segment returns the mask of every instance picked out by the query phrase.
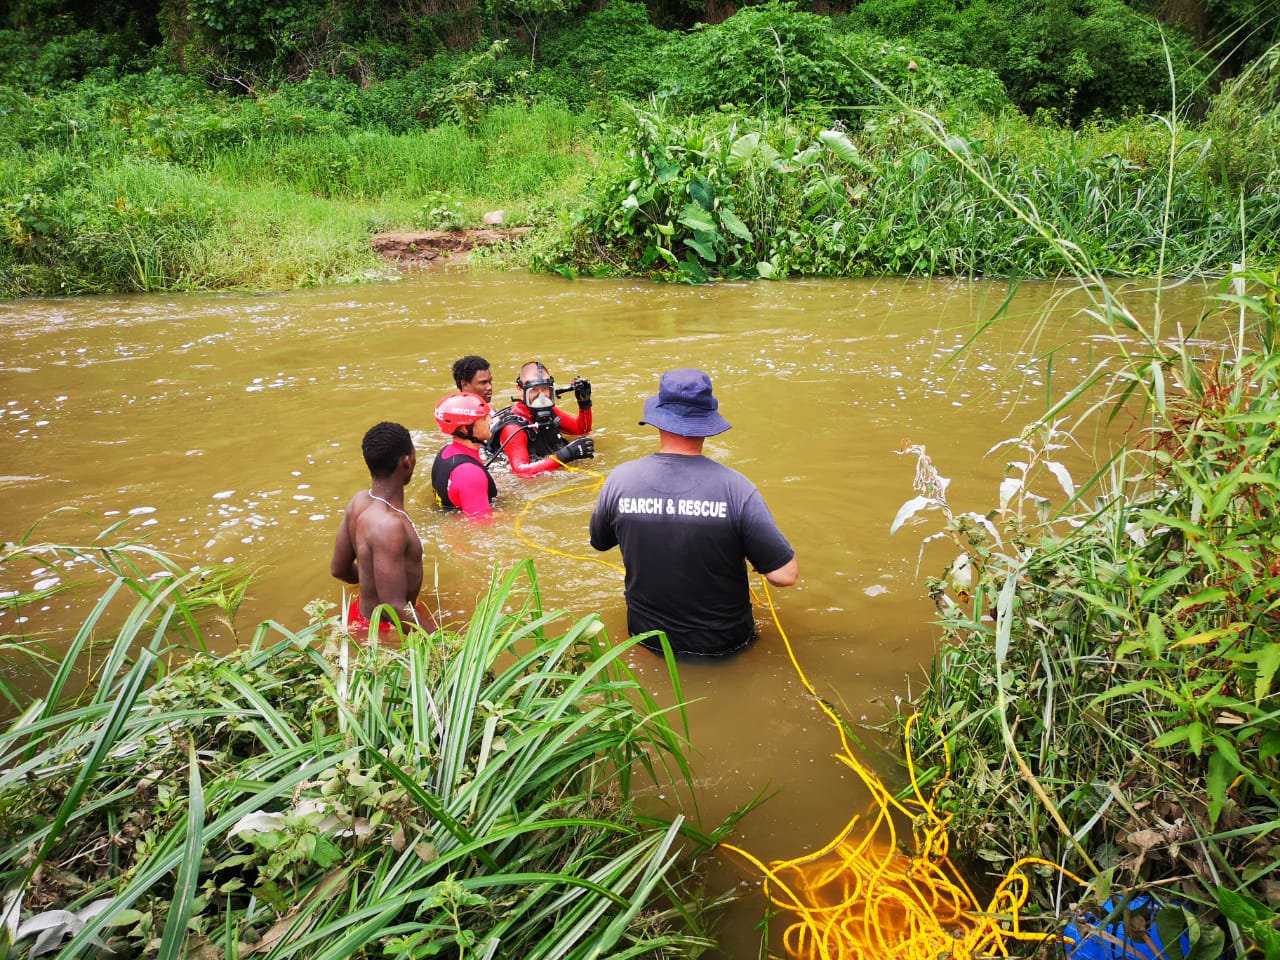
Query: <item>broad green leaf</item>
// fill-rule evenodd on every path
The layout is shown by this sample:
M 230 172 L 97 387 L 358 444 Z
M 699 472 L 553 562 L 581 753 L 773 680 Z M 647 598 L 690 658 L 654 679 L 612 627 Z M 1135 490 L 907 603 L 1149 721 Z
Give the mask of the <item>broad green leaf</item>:
M 1147 635 L 1149 642 L 1149 648 L 1153 659 L 1159 659 L 1163 654 L 1167 638 L 1161 618 L 1156 613 L 1150 613 L 1147 620 Z
M 1208 799 L 1208 811 L 1211 825 L 1216 825 L 1226 798 L 1226 792 L 1231 779 L 1232 766 L 1225 755 L 1219 750 L 1211 755 L 1209 759 L 1206 781 L 1206 791 Z
M 1280 642 L 1273 642 L 1263 647 L 1259 652 L 1254 692 L 1255 700 L 1260 702 L 1269 695 L 1278 669 L 1280 669 Z
M 715 262 L 718 257 L 710 244 L 693 238 L 687 238 L 684 242 L 689 247 L 695 251 L 700 257 L 709 262 Z
M 1110 899 L 1113 880 L 1117 867 L 1115 864 L 1102 870 L 1094 879 L 1094 893 L 1100 903 Z
M 1249 625 L 1245 623 L 1236 623 L 1228 626 L 1201 632 L 1179 640 L 1171 645 L 1171 649 L 1181 648 L 1191 646 L 1200 646 L 1216 642 L 1226 637 L 1238 635 L 1242 630 L 1247 629 Z
M 726 163 L 727 168 L 732 172 L 736 173 L 750 160 L 760 152 L 760 135 L 757 131 L 737 138 L 731 145 Z
M 1200 756 L 1203 751 L 1205 732 L 1205 726 L 1201 723 L 1197 722 L 1189 726 L 1189 743 L 1193 752 L 1196 756 Z
M 760 261 L 756 266 L 758 276 L 764 279 L 776 279 L 778 275 L 775 265 L 769 261 Z
M 1190 725 L 1183 725 L 1167 731 L 1153 740 L 1150 745 L 1153 748 L 1160 748 L 1170 746 L 1187 740 L 1190 736 Z
M 1074 587 L 1062 587 L 1061 592 L 1076 596 L 1087 603 L 1100 609 L 1114 616 L 1123 622 L 1130 622 L 1132 618 L 1130 611 L 1125 609 L 1097 594 L 1084 591 Z
M 1263 904 L 1247 894 L 1232 890 L 1224 886 L 1218 888 L 1216 895 L 1219 908 L 1224 917 L 1242 927 L 1247 927 L 1260 920 L 1268 920 L 1271 916 L 1271 911 Z
M 837 158 L 864 172 L 870 171 L 870 166 L 852 142 L 844 133 L 833 130 L 824 130 L 819 133 L 818 138 Z
M 699 205 L 691 203 L 685 206 L 679 218 L 680 223 L 694 230 L 707 231 L 716 231 L 716 226 L 710 214 Z
M 1202 527 L 1178 517 L 1165 515 L 1153 510 L 1141 510 L 1141 516 L 1150 523 L 1152 527 L 1165 526 L 1174 528 L 1195 539 L 1201 539 L 1206 536 L 1206 532 Z
M 713 210 L 716 198 L 716 192 L 713 185 L 704 177 L 696 177 L 688 184 L 688 191 L 691 199 L 704 210 L 709 212 Z
M 1167 571 L 1143 591 L 1139 599 L 1139 607 L 1147 607 L 1169 590 L 1173 586 L 1183 581 L 1192 568 L 1186 565 L 1180 565 Z
M 1186 960 L 1186 955 L 1183 950 L 1182 937 L 1189 932 L 1195 919 L 1181 907 L 1174 905 L 1166 905 L 1156 913 L 1156 928 L 1164 945 L 1166 960 Z
M 1218 960 L 1222 955 L 1225 945 L 1225 932 L 1215 924 L 1206 923 L 1200 925 L 1200 938 L 1193 952 L 1192 960 Z
M 1266 733 L 1261 737 L 1258 750 L 1259 759 L 1264 762 L 1267 761 L 1280 754 L 1280 731 L 1273 730 Z
M 326 869 L 342 859 L 342 849 L 323 834 L 319 834 L 316 838 L 315 846 L 309 858 L 322 869 Z
M 735 213 L 731 209 L 722 206 L 719 211 L 720 222 L 728 232 L 749 243 L 754 241 L 753 234 Z
M 687 257 L 679 262 L 679 268 L 684 277 L 690 281 L 696 283 L 703 283 L 707 281 L 709 277 L 705 270 L 697 260 L 692 257 Z
M 811 166 L 815 163 L 821 152 L 821 146 L 818 144 L 811 144 L 793 156 L 788 164 L 795 169 Z
M 1138 679 L 1110 688 L 1094 698 L 1089 705 L 1090 709 L 1106 701 L 1119 697 L 1141 692 L 1149 692 L 1170 697 L 1171 693 L 1163 688 L 1161 684 L 1152 679 Z

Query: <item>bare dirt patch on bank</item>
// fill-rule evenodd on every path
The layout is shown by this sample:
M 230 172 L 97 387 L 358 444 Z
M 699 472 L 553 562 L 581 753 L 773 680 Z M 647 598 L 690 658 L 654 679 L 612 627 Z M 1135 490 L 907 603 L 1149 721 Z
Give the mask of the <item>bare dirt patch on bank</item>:
M 530 228 L 525 227 L 417 231 L 397 231 L 375 234 L 372 239 L 373 250 L 386 260 L 406 268 L 410 268 L 463 263 L 472 249 L 518 239 L 527 234 Z

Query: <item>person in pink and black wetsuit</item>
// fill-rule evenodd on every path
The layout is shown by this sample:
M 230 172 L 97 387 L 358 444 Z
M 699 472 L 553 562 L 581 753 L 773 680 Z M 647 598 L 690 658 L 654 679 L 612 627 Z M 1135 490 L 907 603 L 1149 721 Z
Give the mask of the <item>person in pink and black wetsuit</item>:
M 516 384 L 520 393 L 511 406 L 499 412 L 488 447 L 494 455 L 504 454 L 513 473 L 521 477 L 530 477 L 561 468 L 565 464 L 594 456 L 594 441 L 588 435 L 593 427 L 591 389 L 589 380 L 575 378 L 570 387 L 557 390 L 550 372 L 540 361 L 530 361 L 521 368 Z M 556 395 L 574 392 L 579 414 L 572 416 L 555 405 Z M 567 440 L 562 432 L 576 438 Z
M 459 392 L 445 396 L 436 407 L 435 416 L 438 427 L 452 441 L 438 453 L 432 467 L 431 478 L 438 505 L 447 510 L 460 509 L 469 520 L 486 520 L 492 515 L 492 501 L 497 497 L 497 487 L 487 470 L 481 456 L 484 443 L 491 437 L 490 407 L 481 397 L 471 393 Z

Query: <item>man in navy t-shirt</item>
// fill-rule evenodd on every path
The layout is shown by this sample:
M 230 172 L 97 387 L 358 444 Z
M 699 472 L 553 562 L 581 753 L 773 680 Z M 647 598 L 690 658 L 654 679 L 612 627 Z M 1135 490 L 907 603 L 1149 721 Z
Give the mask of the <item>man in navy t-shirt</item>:
M 746 566 L 748 562 L 772 584 L 785 587 L 797 582 L 797 563 L 794 550 L 779 531 L 757 488 L 743 475 L 701 455 L 704 439 L 727 431 L 731 426 L 720 414 L 708 374 L 696 369 L 677 369 L 663 373 L 658 393 L 646 401 L 642 423 L 659 429 L 659 452 L 618 467 L 606 480 L 590 522 L 591 545 L 601 551 L 620 545 L 625 567 L 625 590 L 630 634 L 664 630 L 675 652 L 718 657 L 746 647 L 755 637 Z M 641 641 L 650 650 L 661 651 L 660 643 L 654 639 Z

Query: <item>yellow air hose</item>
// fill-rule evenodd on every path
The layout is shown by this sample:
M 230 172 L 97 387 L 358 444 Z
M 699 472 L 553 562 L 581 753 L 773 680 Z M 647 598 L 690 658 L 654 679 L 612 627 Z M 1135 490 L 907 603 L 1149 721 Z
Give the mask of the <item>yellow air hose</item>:
M 943 740 L 944 772 L 926 799 L 919 784 L 910 745 L 910 732 L 919 715 L 908 718 L 904 739 L 912 796 L 900 802 L 874 772 L 857 760 L 843 723 L 817 692 L 802 669 L 762 576 L 763 597 L 798 678 L 836 728 L 843 750 L 834 756 L 856 773 L 872 797 L 870 812 L 853 816 L 831 841 L 812 853 L 767 864 L 741 848 L 723 842 L 720 846 L 752 864 L 765 877 L 765 894 L 775 906 L 795 917 L 783 933 L 783 948 L 796 960 L 883 960 L 888 957 L 909 960 L 969 960 L 1009 956 L 1012 941 L 1064 941 L 1056 934 L 1023 930 L 1020 913 L 1029 898 L 1033 883 L 1025 868 L 1036 866 L 1050 868 L 1084 887 L 1084 880 L 1051 861 L 1028 856 L 1012 865 L 984 908 L 949 857 L 948 815 L 939 815 L 933 804 L 950 775 L 951 752 Z M 566 470 L 595 477 L 590 485 L 569 486 L 529 498 L 512 525 L 518 541 L 533 549 L 571 560 L 592 562 L 622 572 L 624 567 L 601 557 L 571 554 L 538 542 L 522 533 L 521 524 L 534 502 L 601 487 L 605 478 L 600 472 L 560 462 Z M 901 851 L 895 815 L 910 823 L 912 854 Z

